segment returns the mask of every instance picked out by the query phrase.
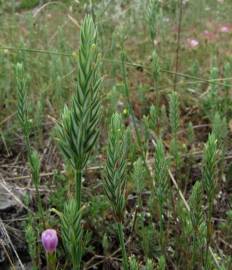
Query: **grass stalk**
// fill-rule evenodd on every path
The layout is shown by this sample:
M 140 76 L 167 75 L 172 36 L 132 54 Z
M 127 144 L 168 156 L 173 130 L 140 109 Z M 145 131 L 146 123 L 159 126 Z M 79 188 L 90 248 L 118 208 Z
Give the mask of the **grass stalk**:
M 75 190 L 77 205 L 77 209 L 80 210 L 81 204 L 81 195 L 82 179 L 82 174 L 81 170 L 75 170 L 75 184 L 76 182 L 75 189 L 77 190 Z
M 123 269 L 125 270 L 129 270 L 128 263 L 128 259 L 126 250 L 125 245 L 124 235 L 123 230 L 123 224 L 120 222 L 118 223 L 117 224 L 118 235 L 119 239 L 122 253 L 123 263 Z
M 132 123 L 135 131 L 136 137 L 137 142 L 139 147 L 140 148 L 143 161 L 148 174 L 150 177 L 150 171 L 147 164 L 143 144 L 141 138 L 140 133 L 136 124 L 136 120 L 134 112 L 130 99 L 129 88 L 128 84 L 126 68 L 126 64 L 125 60 L 126 56 L 124 49 L 122 49 L 121 56 L 121 66 L 123 79 L 125 90 L 126 97 L 128 108 L 130 114 L 132 119 Z

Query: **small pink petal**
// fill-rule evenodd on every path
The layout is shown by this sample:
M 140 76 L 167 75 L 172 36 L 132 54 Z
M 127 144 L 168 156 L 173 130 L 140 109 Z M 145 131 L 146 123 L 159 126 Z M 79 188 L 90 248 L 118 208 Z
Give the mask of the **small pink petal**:
M 45 248 L 46 252 L 54 252 L 56 250 L 58 243 L 58 239 L 56 230 L 52 229 L 48 229 L 44 231 L 43 232 L 41 238 L 42 243 L 44 248 Z
M 228 26 L 222 26 L 219 31 L 223 33 L 227 33 L 231 31 L 230 30 Z
M 204 30 L 203 33 L 203 37 L 204 35 L 205 39 L 212 40 L 215 36 L 213 32 L 209 32 L 208 30 Z
M 191 48 L 195 48 L 199 45 L 199 41 L 195 39 L 187 39 L 188 46 Z

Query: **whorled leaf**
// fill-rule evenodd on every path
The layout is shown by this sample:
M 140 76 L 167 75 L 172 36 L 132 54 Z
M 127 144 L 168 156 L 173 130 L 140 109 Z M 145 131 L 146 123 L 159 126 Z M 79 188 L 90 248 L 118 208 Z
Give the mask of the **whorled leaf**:
M 126 174 L 126 162 L 127 148 L 128 150 L 127 143 L 127 134 L 125 129 L 122 123 L 122 118 L 120 114 L 116 113 L 112 117 L 111 121 L 109 138 L 107 152 L 107 158 L 105 174 L 104 183 L 104 188 L 107 196 L 111 204 L 115 214 L 116 219 L 120 221 L 124 220 L 123 219 L 123 215 L 125 206 L 125 196 Z
M 61 120 L 57 127 L 57 139 L 61 150 L 67 162 L 71 163 L 74 169 L 82 170 L 88 159 L 90 153 L 97 139 L 99 132 L 98 126 L 100 115 L 100 109 L 99 90 L 101 82 L 101 79 L 98 74 L 98 65 L 99 67 L 98 53 L 96 45 L 97 31 L 95 26 L 91 17 L 87 16 L 84 21 L 81 30 L 80 36 L 81 40 L 80 45 L 78 63 L 77 84 L 77 88 L 70 107 L 71 108 L 65 107 Z

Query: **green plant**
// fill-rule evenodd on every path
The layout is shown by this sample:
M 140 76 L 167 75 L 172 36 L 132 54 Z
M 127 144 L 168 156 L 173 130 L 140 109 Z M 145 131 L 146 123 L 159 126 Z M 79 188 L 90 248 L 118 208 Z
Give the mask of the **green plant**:
M 180 114 L 179 103 L 179 99 L 176 92 L 173 91 L 169 96 L 169 120 L 171 129 L 172 137 L 171 143 L 170 146 L 170 151 L 174 159 L 176 169 L 178 169 L 180 164 L 179 144 L 178 141 L 177 135 L 180 125 Z
M 224 84 L 224 88 L 223 86 L 224 93 L 224 97 L 223 110 L 224 114 L 228 114 L 230 111 L 230 106 L 231 102 L 229 92 L 230 86 L 230 82 L 228 78 L 230 78 L 231 74 L 232 66 L 228 61 L 227 63 L 225 63 L 223 71 L 224 71 L 224 79 L 225 77 Z
M 212 104 L 210 105 L 216 105 L 216 98 L 217 100 L 216 96 L 218 92 L 218 87 L 217 80 L 219 75 L 219 71 L 217 67 L 216 66 L 212 66 L 210 72 L 210 93 L 212 100 Z M 217 109 L 216 107 L 215 109 Z
M 148 258 L 146 261 L 145 267 L 144 265 L 141 269 L 141 267 L 136 258 L 133 254 L 130 258 L 129 256 L 129 262 L 130 270 L 137 270 L 142 269 L 147 270 L 151 270 L 156 269 L 153 267 L 155 267 L 153 262 L 152 260 Z M 165 269 L 164 267 L 163 270 Z
M 189 197 L 190 215 L 190 219 L 192 224 L 193 236 L 192 257 L 192 264 L 193 268 L 201 265 L 199 264 L 198 266 L 197 259 L 198 261 L 200 257 L 201 259 L 202 241 L 204 244 L 204 237 L 202 236 L 201 229 L 202 224 L 203 226 L 204 220 L 204 215 L 202 207 L 203 203 L 203 192 L 202 183 L 198 180 L 194 185 L 192 189 L 190 199 Z
M 32 182 L 36 190 L 36 201 L 38 210 L 40 217 L 43 222 L 45 228 L 45 218 L 43 209 L 42 204 L 41 198 L 39 190 L 40 184 L 40 161 L 38 153 L 34 150 L 31 153 L 30 157 L 29 159 L 32 176 Z
M 65 106 L 61 121 L 57 127 L 57 135 L 56 137 L 62 153 L 66 162 L 72 166 L 75 174 L 75 193 L 77 204 L 77 208 L 80 209 L 81 203 L 81 186 L 82 172 L 86 164 L 92 149 L 95 143 L 99 133 L 98 127 L 100 112 L 99 89 L 101 81 L 98 75 L 98 68 L 99 64 L 98 55 L 96 44 L 97 34 L 97 30 L 90 16 L 86 16 L 82 26 L 80 36 L 81 40 L 79 52 L 77 88 L 70 107 Z
M 129 264 L 130 268 L 128 269 L 133 270 L 139 270 L 139 266 L 135 256 L 131 256 L 130 258 L 129 256 Z
M 160 77 L 161 68 L 160 67 L 159 58 L 157 53 L 155 49 L 154 49 L 152 53 L 152 69 L 153 77 L 157 84 L 158 84 Z
M 217 166 L 218 160 L 217 156 L 218 152 L 217 145 L 217 141 L 215 136 L 212 132 L 212 134 L 210 134 L 207 142 L 205 145 L 203 153 L 203 160 L 202 177 L 202 181 L 203 187 L 206 193 L 207 197 L 208 204 L 206 217 L 207 229 L 207 244 L 206 248 L 205 265 L 207 269 L 208 267 L 208 262 L 209 246 L 210 246 L 213 233 L 212 218 L 213 210 L 213 206 L 217 188 Z
M 195 137 L 194 128 L 192 122 L 189 122 L 187 127 L 187 131 L 188 143 L 190 146 L 194 143 Z
M 36 108 L 35 113 L 34 122 L 34 126 L 36 130 L 39 143 L 40 146 L 44 145 L 43 144 L 43 125 L 45 113 L 45 92 L 42 92 L 40 95 Z
M 125 198 L 126 176 L 126 168 L 127 162 L 126 162 L 128 146 L 128 135 L 123 126 L 121 114 L 115 113 L 111 119 L 110 129 L 108 142 L 106 167 L 104 181 L 104 189 L 107 196 L 111 204 L 114 213 L 114 217 L 117 224 L 118 234 L 119 239 L 123 257 L 123 266 L 125 270 L 129 269 L 128 266 L 128 260 L 125 246 L 123 230 L 124 213 L 125 207 Z
M 159 90 L 160 84 L 161 69 L 160 64 L 159 56 L 158 56 L 156 48 L 155 50 L 154 48 L 152 54 L 151 58 L 152 58 L 151 62 L 151 66 L 152 74 L 154 85 L 154 89 L 156 93 L 156 103 L 157 107 L 158 107 L 160 103 L 160 99 L 161 95 Z
M 179 131 L 180 121 L 180 114 L 179 103 L 179 99 L 176 92 L 173 91 L 169 96 L 169 118 L 172 135 L 173 135 L 176 140 L 178 129 Z
M 39 0 L 22 0 L 20 4 L 20 8 L 25 9 L 29 9 L 34 7 L 38 5 L 39 4 Z
M 31 126 L 31 123 L 28 115 L 27 96 L 27 82 L 24 68 L 23 64 L 19 63 L 17 63 L 15 68 L 16 72 L 16 77 L 17 97 L 17 114 L 18 118 L 23 134 L 27 149 L 28 153 L 28 158 L 30 158 L 31 150 L 31 148 L 29 138 Z
M 161 125 L 160 132 L 160 137 L 162 137 L 167 130 L 168 123 L 168 119 L 166 107 L 164 104 L 161 106 L 160 117 L 160 127 Z
M 163 255 L 165 254 L 165 250 L 164 233 L 165 232 L 164 227 L 164 207 L 168 200 L 168 166 L 167 161 L 165 156 L 165 152 L 163 144 L 161 140 L 158 140 L 156 145 L 155 156 L 155 163 L 154 182 L 154 186 L 156 197 L 158 201 L 159 207 L 159 214 L 160 246 L 162 254 Z
M 59 211 L 63 211 L 64 205 L 64 203 L 66 199 L 67 191 L 68 193 L 67 186 L 67 180 L 65 176 L 59 172 L 58 171 L 54 171 L 54 174 L 52 180 L 56 185 L 56 190 L 50 195 L 49 200 L 49 205 L 53 205 L 52 206 Z
M 26 241 L 28 245 L 28 251 L 30 256 L 32 260 L 32 270 L 36 270 L 38 269 L 37 260 L 37 244 L 36 246 L 37 239 L 37 235 L 36 231 L 31 222 L 28 222 L 28 223 L 25 228 L 25 235 Z
M 104 252 L 105 255 L 108 255 L 109 251 L 109 245 L 110 247 L 109 240 L 106 233 L 103 235 L 102 241 L 102 245 Z
M 212 123 L 212 133 L 214 134 L 217 141 L 218 147 L 219 150 L 220 148 L 220 155 L 221 161 L 224 161 L 226 144 L 227 143 L 227 139 L 228 131 L 226 118 L 221 116 L 218 112 L 216 112 L 213 118 Z
M 149 30 L 150 37 L 152 44 L 153 44 L 155 37 L 156 39 L 157 31 L 157 23 L 159 16 L 159 1 L 155 0 L 149 0 L 148 3 L 146 12 L 145 17 Z
M 179 251 L 177 253 L 181 255 L 176 258 L 177 262 L 177 267 L 180 268 L 184 263 L 186 268 L 187 269 L 191 269 L 190 264 L 191 266 L 191 256 L 192 252 L 191 247 L 190 249 L 192 243 L 191 242 L 192 230 L 192 226 L 189 213 L 187 209 L 185 208 L 183 203 L 182 200 L 178 200 L 177 204 L 176 205 L 176 210 L 178 218 L 178 225 L 177 225 L 180 231 L 180 234 L 175 239 L 175 249 Z
M 122 42 L 121 48 L 122 46 L 121 55 L 121 69 L 124 87 L 124 91 L 129 113 L 131 115 L 133 127 L 135 131 L 136 136 L 136 140 L 141 152 L 142 158 L 144 163 L 146 167 L 147 172 L 149 173 L 149 170 L 146 163 L 145 154 L 145 148 L 142 142 L 141 134 L 138 127 L 136 123 L 136 119 L 135 115 L 130 98 L 130 94 L 128 82 L 128 78 L 126 68 L 126 52 L 124 48 L 124 39 L 122 39 L 121 44 Z
M 132 178 L 135 184 L 137 192 L 138 198 L 138 204 L 141 208 L 143 204 L 142 201 L 142 193 L 144 189 L 145 185 L 146 174 L 146 170 L 145 168 L 142 160 L 141 157 L 139 159 L 134 162 L 133 166 L 134 170 L 133 168 Z
M 97 139 L 99 132 L 98 127 L 100 110 L 99 89 L 101 80 L 98 74 L 98 70 L 99 64 L 97 46 L 96 47 L 97 37 L 97 30 L 90 16 L 86 16 L 82 25 L 80 35 L 80 47 L 78 57 L 78 71 L 77 76 L 78 78 L 76 91 L 72 100 L 71 108 L 65 106 L 62 118 L 56 129 L 57 132 L 56 137 L 62 153 L 68 165 L 71 165 L 75 176 L 75 196 L 76 202 L 70 201 L 66 207 L 64 212 L 63 227 L 64 242 L 71 256 L 74 269 L 80 269 L 81 257 L 83 253 L 82 236 L 82 231 L 80 227 L 80 216 L 79 212 L 81 207 L 82 174 L 92 149 Z M 71 228 L 68 226 L 74 226 Z
M 158 265 L 158 270 L 165 270 L 166 268 L 166 261 L 164 256 L 162 256 L 159 258 Z
M 220 224 L 220 230 L 221 228 L 224 234 L 225 234 L 225 238 L 228 243 L 232 241 L 232 237 L 231 233 L 232 227 L 232 211 L 231 209 L 226 212 L 226 216 L 225 221 Z M 231 262 L 232 264 L 232 261 Z
M 229 211 L 231 198 L 230 178 L 232 174 L 230 133 L 232 129 L 231 82 L 232 60 L 230 53 L 230 19 L 231 1 L 201 0 L 190 1 L 182 0 L 102 0 L 57 1 L 39 0 L 0 0 L 1 28 L 0 40 L 1 44 L 0 53 L 0 175 L 0 195 L 2 186 L 15 194 L 15 200 L 26 192 L 28 202 L 20 203 L 20 207 L 3 213 L 4 219 L 0 221 L 1 229 L 5 226 L 13 240 L 12 252 L 8 253 L 15 265 L 14 248 L 22 255 L 14 233 L 21 229 L 21 220 L 25 220 L 23 225 L 27 247 L 34 268 L 44 268 L 45 258 L 39 239 L 40 233 L 48 227 L 57 229 L 58 236 L 62 238 L 56 251 L 57 269 L 74 269 L 73 263 L 82 269 L 110 269 L 123 268 L 123 257 L 129 268 L 145 270 L 162 269 L 232 269 L 231 246 L 232 215 Z M 111 172 L 109 184 L 113 187 L 113 204 L 103 192 L 103 174 L 106 157 L 107 128 L 111 115 L 117 111 L 122 113 L 123 132 L 127 133 L 125 127 L 131 132 L 129 147 L 124 149 L 119 142 L 114 148 L 122 147 L 127 157 L 113 155 L 115 167 Z M 210 129 L 214 135 L 217 147 L 215 174 L 207 160 L 215 158 L 212 152 L 202 159 L 202 146 Z M 50 135 L 66 102 L 63 116 L 59 122 L 56 134 L 64 159 L 60 158 Z M 120 173 L 121 158 L 125 160 L 125 172 L 115 185 L 111 177 Z M 53 206 L 66 217 L 65 222 L 49 211 Z M 122 222 L 115 221 L 115 209 L 122 198 L 122 206 L 118 212 Z M 206 180 L 213 176 L 214 191 L 212 195 Z M 83 26 L 79 25 L 84 14 L 92 14 L 92 18 L 86 19 Z M 161 143 L 163 154 L 158 156 L 156 142 Z M 198 39 L 198 46 L 191 48 L 189 40 Z M 4 193 L 0 200 L 0 209 L 7 201 Z M 87 230 L 91 232 L 91 242 L 87 244 Z M 75 206 L 71 211 L 66 210 L 73 201 Z M 174 80 L 175 92 L 169 97 Z M 33 213 L 22 217 L 26 210 Z M 100 74 L 105 77 L 101 84 Z M 87 206 L 85 211 L 77 210 Z M 196 23 L 196 14 L 200 14 Z M 24 203 L 25 210 L 20 210 Z M 68 237 L 64 237 L 65 230 Z
M 25 72 L 23 65 L 17 62 L 16 67 L 16 72 L 17 94 L 17 113 L 20 125 L 23 132 L 25 142 L 27 150 L 27 157 L 29 164 L 32 176 L 32 182 L 36 190 L 36 202 L 38 211 L 41 219 L 45 226 L 44 216 L 41 199 L 39 191 L 40 181 L 40 161 L 38 153 L 32 149 L 30 142 L 29 136 L 30 136 L 31 125 L 28 114 L 27 93 L 27 84 Z
M 217 66 L 213 65 L 212 66 L 210 70 L 210 79 L 209 77 L 210 82 L 209 89 L 204 101 L 205 110 L 207 115 L 212 122 L 212 120 L 216 112 L 221 112 L 221 107 L 222 103 L 221 101 L 221 97 L 219 97 L 219 87 L 218 83 L 219 71 Z
M 149 212 L 147 213 L 142 212 L 137 214 L 136 222 L 135 227 L 135 231 L 139 238 L 139 245 L 144 254 L 146 258 L 150 258 L 155 255 L 153 254 L 156 252 L 156 248 L 158 244 L 157 242 L 157 238 L 158 232 L 155 227 L 154 223 L 152 221 L 152 216 Z M 151 206 L 150 206 L 153 210 L 154 206 L 154 203 L 155 202 L 151 201 Z M 151 196 L 151 199 L 153 199 L 153 196 Z
M 145 270 L 153 270 L 154 268 L 154 262 L 152 261 L 153 260 L 148 258 L 146 261 Z
M 149 116 L 149 125 L 152 130 L 156 131 L 156 133 L 158 133 L 157 130 L 158 130 L 159 116 L 159 111 L 157 107 L 153 105 L 150 107 Z
M 63 214 L 60 215 L 61 219 L 61 225 L 62 237 L 66 249 L 71 258 L 71 261 L 73 266 L 73 270 L 77 270 L 81 269 L 81 260 L 84 250 L 85 246 L 83 228 L 82 230 L 81 221 L 81 211 L 78 207 L 76 200 L 70 200 L 65 204 Z

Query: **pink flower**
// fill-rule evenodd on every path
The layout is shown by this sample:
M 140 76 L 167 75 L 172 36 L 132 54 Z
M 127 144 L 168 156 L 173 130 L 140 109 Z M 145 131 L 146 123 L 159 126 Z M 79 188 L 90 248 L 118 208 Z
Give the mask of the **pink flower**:
M 56 230 L 52 229 L 48 229 L 44 231 L 43 232 L 41 238 L 42 243 L 44 248 L 46 251 L 47 252 L 51 253 L 55 251 L 57 247 L 58 243 L 58 239 Z
M 223 26 L 218 30 L 223 33 L 227 33 L 230 32 L 230 28 L 227 26 Z
M 204 30 L 203 33 L 204 36 L 207 37 L 211 34 L 210 33 L 208 30 Z
M 212 32 L 207 31 L 209 30 L 204 30 L 203 33 L 203 37 L 204 35 L 205 39 L 209 40 L 213 40 L 215 38 L 215 34 Z
M 192 48 L 196 48 L 199 44 L 199 41 L 195 39 L 187 39 L 188 47 Z

